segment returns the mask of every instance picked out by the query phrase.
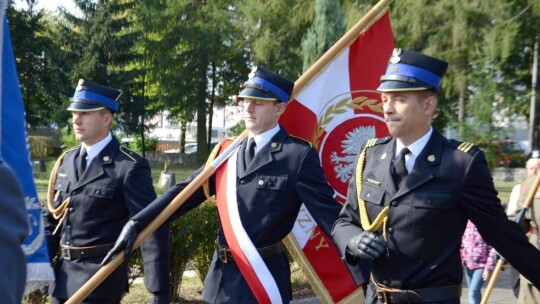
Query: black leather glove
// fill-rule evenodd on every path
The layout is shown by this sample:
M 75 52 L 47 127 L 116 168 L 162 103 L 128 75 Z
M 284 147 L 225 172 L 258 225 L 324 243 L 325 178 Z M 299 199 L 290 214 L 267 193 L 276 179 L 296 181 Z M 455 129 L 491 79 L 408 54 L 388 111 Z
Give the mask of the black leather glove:
M 169 304 L 170 302 L 170 294 L 167 292 L 160 293 L 162 292 L 158 293 L 149 293 L 148 304 Z
M 134 244 L 137 238 L 139 230 L 139 226 L 137 222 L 133 220 L 129 220 L 124 226 L 121 232 L 112 249 L 108 252 L 106 256 L 101 263 L 101 265 L 105 265 L 117 254 L 124 249 L 124 261 L 128 262 L 131 257 L 133 249 Z
M 385 240 L 381 237 L 372 232 L 364 231 L 358 235 L 354 237 L 348 242 L 347 249 L 350 254 L 355 257 L 364 260 L 369 261 L 373 261 L 384 253 L 387 247 Z

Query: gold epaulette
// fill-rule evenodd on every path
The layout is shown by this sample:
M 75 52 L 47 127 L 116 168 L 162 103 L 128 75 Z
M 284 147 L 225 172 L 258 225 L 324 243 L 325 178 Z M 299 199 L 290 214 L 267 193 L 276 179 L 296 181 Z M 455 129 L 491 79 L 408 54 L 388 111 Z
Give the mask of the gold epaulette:
M 468 153 L 475 145 L 471 143 L 466 142 L 462 142 L 457 148 L 459 150 L 463 152 Z
M 377 142 L 377 138 L 373 138 L 368 140 L 367 139 L 365 146 L 365 148 L 373 147 Z

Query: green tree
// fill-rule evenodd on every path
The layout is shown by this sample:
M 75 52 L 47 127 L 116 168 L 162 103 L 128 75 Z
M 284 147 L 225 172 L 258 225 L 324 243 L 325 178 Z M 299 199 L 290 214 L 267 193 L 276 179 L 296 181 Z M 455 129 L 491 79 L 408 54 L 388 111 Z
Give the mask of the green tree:
M 267 0 L 263 6 L 259 0 L 246 0 L 239 3 L 238 8 L 243 19 L 243 25 L 242 29 L 246 45 L 250 52 L 250 60 L 255 65 L 261 65 L 285 77 L 294 81 L 302 74 L 302 59 L 301 40 L 307 29 L 313 20 L 315 12 L 312 0 Z
M 237 10 L 229 1 L 163 1 L 159 2 L 143 0 L 138 1 L 139 15 L 147 36 L 145 42 L 150 66 L 149 79 L 155 91 L 155 96 L 167 111 L 169 116 L 182 122 L 190 121 L 195 117 L 197 125 L 198 160 L 203 161 L 209 153 L 210 134 L 207 130 L 207 117 L 211 117 L 211 106 L 223 104 L 232 94 L 236 93 L 247 73 L 246 49 L 240 38 Z
M 64 42 L 65 48 L 73 52 L 74 62 L 70 71 L 72 83 L 81 78 L 122 90 L 123 94 L 121 98 L 120 109 L 117 115 L 118 126 L 127 134 L 144 134 L 144 115 L 147 111 L 144 96 L 144 86 L 143 77 L 145 73 L 142 54 L 137 43 L 141 33 L 133 26 L 134 18 L 132 13 L 135 1 L 129 0 L 100 0 L 96 1 L 84 0 L 73 0 L 81 13 L 62 12 L 60 32 L 70 38 Z
M 315 18 L 311 26 L 303 38 L 301 43 L 303 58 L 303 70 L 306 71 L 314 63 L 337 41 L 344 35 L 346 31 L 344 18 L 344 14 L 339 5 L 339 1 L 335 0 L 315 0 Z
M 54 43 L 53 26 L 51 22 L 52 17 L 42 10 L 35 10 L 36 0 L 26 0 L 27 9 L 15 10 L 13 6 L 13 1 L 9 1 L 7 12 L 14 51 L 25 108 L 27 125 L 32 128 L 48 126 L 52 124 L 65 125 L 66 117 L 57 111 L 61 101 L 66 100 L 68 92 L 66 87 L 67 77 L 67 69 L 62 50 L 56 48 Z

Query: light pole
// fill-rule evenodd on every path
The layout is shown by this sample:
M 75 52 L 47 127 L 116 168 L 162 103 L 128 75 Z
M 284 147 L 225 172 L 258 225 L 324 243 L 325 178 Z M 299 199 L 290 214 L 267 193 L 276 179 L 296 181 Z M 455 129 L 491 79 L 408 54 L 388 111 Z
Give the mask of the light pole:
M 533 60 L 532 73 L 531 90 L 530 109 L 529 128 L 529 132 L 528 136 L 531 152 L 538 149 L 538 144 L 536 138 L 536 134 L 538 134 L 536 123 L 536 91 L 537 85 L 538 63 L 538 48 L 539 44 L 538 40 L 538 36 L 536 36 L 533 51 Z

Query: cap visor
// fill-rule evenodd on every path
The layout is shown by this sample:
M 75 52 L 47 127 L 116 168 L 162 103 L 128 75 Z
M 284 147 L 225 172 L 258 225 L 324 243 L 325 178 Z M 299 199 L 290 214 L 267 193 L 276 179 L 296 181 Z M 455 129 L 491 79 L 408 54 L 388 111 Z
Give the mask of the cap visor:
M 417 91 L 426 90 L 429 88 L 425 87 L 416 85 L 404 82 L 398 81 L 383 81 L 377 89 L 377 91 L 382 92 L 404 91 Z
M 83 111 L 87 112 L 96 111 L 106 108 L 105 107 L 94 104 L 90 104 L 81 102 L 71 102 L 68 108 L 66 109 L 69 111 Z
M 243 98 L 247 98 L 265 100 L 271 101 L 276 99 L 265 93 L 264 92 L 254 88 L 249 88 L 249 87 L 243 89 L 238 96 L 238 97 Z

